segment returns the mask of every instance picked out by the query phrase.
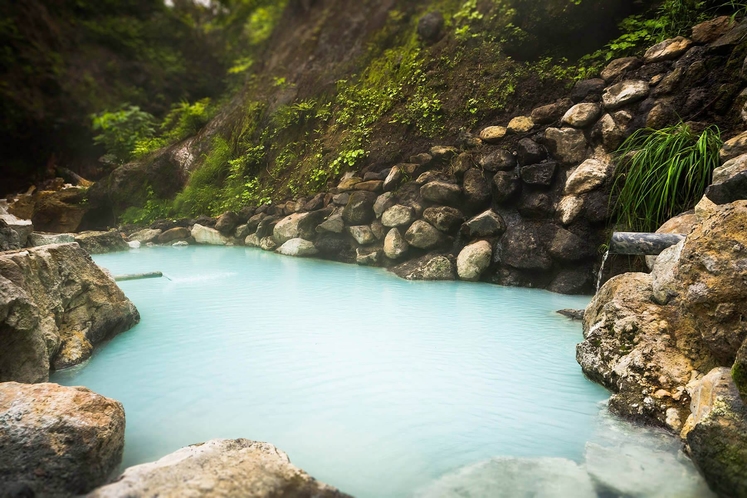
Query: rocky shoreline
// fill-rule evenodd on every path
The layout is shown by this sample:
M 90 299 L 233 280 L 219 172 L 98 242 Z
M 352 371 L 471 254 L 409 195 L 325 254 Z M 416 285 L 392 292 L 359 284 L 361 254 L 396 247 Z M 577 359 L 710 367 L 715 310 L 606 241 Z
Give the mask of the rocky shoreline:
M 652 47 L 643 57 L 614 60 L 597 79 L 578 81 L 569 98 L 540 107 L 505 124 L 484 128 L 478 137 L 465 137 L 458 147 L 436 146 L 406 162 L 346 175 L 336 187 L 315 196 L 192 220 L 162 220 L 150 226 L 72 235 L 33 232 L 43 211 L 46 229 L 56 230 L 46 193 L 29 194 L 0 209 L 0 257 L 0 483 L 9 496 L 66 496 L 91 492 L 91 496 L 147 495 L 168 490 L 165 496 L 230 494 L 250 488 L 259 496 L 346 496 L 292 466 L 285 454 L 268 444 L 242 440 L 215 440 L 183 449 L 157 462 L 130 468 L 114 482 L 104 486 L 121 459 L 125 421 L 121 404 L 86 390 L 45 384 L 50 371 L 85 362 L 97 344 L 138 323 L 139 313 L 110 277 L 95 265 L 89 255 L 147 245 L 242 245 L 299 257 L 317 257 L 361 265 L 386 267 L 406 279 L 486 281 L 499 284 L 538 287 L 567 294 L 591 291 L 609 218 L 608 200 L 614 167 L 612 154 L 631 129 L 662 126 L 705 105 L 694 86 L 705 81 L 709 67 L 727 60 L 747 29 L 717 20 L 694 27 L 692 39 L 675 38 Z M 652 273 L 627 273 L 611 279 L 601 288 L 584 314 L 584 342 L 577 347 L 577 359 L 586 375 L 613 391 L 609 408 L 619 415 L 676 432 L 713 490 L 723 496 L 747 496 L 747 325 L 747 186 L 747 131 L 726 141 L 712 185 L 696 209 L 659 229 L 687 237 L 651 261 Z M 735 96 L 741 84 L 727 90 L 737 112 L 747 119 L 745 91 Z M 63 225 L 75 232 L 85 213 L 77 212 Z M 114 197 L 103 182 L 96 195 Z

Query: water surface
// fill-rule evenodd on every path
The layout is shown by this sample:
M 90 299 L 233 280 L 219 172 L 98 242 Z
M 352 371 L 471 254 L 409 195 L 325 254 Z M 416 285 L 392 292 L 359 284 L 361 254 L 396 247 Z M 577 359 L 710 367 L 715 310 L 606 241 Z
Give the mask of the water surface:
M 580 325 L 554 313 L 560 308 L 584 308 L 589 298 L 563 296 L 542 291 L 457 282 L 408 282 L 376 269 L 284 257 L 248 248 L 164 247 L 95 257 L 97 262 L 115 274 L 163 271 L 169 278 L 119 283 L 141 312 L 141 324 L 99 348 L 87 365 L 56 374 L 54 381 L 69 385 L 83 385 L 123 403 L 127 414 L 126 446 L 123 466 L 155 460 L 183 446 L 214 438 L 246 438 L 270 442 L 287 452 L 294 463 L 316 477 L 356 496 L 406 496 L 461 467 L 494 457 L 563 457 L 582 463 L 585 446 L 600 424 L 600 406 L 609 393 L 584 377 L 575 361 L 575 344 L 582 339 Z

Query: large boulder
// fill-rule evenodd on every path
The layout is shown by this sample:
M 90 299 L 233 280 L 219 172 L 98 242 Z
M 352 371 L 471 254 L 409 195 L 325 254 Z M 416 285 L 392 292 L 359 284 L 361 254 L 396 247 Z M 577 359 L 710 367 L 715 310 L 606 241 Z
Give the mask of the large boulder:
M 210 228 L 196 223 L 192 228 L 190 233 L 197 244 L 214 245 L 223 246 L 228 244 L 229 239 L 214 228 Z
M 425 209 L 423 213 L 423 219 L 442 232 L 449 233 L 455 230 L 464 222 L 465 218 L 462 212 L 455 208 L 444 206 L 436 206 Z
M 171 243 L 176 241 L 180 241 L 188 239 L 191 235 L 190 229 L 183 227 L 175 227 L 165 231 L 158 236 L 156 240 L 160 244 L 166 244 Z
M 319 211 L 292 214 L 280 220 L 274 227 L 272 236 L 276 243 L 280 246 L 289 240 L 296 238 L 301 238 L 309 240 L 313 239 L 317 233 L 316 229 L 319 225 L 329 213 L 329 211 L 321 210 Z
M 605 109 L 610 110 L 614 110 L 636 102 L 641 100 L 648 96 L 649 92 L 649 86 L 648 82 L 639 80 L 626 80 L 608 87 L 605 91 L 602 97 Z
M 0 254 L 0 381 L 41 382 L 48 380 L 50 368 L 58 369 L 75 365 L 90 357 L 93 346 L 135 325 L 139 320 L 139 313 L 111 278 L 103 272 L 76 243 L 57 245 L 48 245 L 19 252 Z
M 403 256 L 409 248 L 409 245 L 397 228 L 392 228 L 387 234 L 385 238 L 383 247 L 384 253 L 389 259 L 396 260 Z
M 506 224 L 501 215 L 492 210 L 488 210 L 465 222 L 461 229 L 462 233 L 469 238 L 482 237 L 490 237 L 502 235 L 506 230 Z
M 421 196 L 426 200 L 437 204 L 456 205 L 459 203 L 461 196 L 461 188 L 457 185 L 441 181 L 432 181 L 422 186 L 420 190 Z
M 239 218 L 238 214 L 232 211 L 230 211 L 221 215 L 217 220 L 214 228 L 222 234 L 228 236 L 232 234 L 234 230 L 239 224 Z
M 484 173 L 478 169 L 473 168 L 464 173 L 463 185 L 465 204 L 468 209 L 474 211 L 486 208 L 490 204 L 491 196 L 491 184 L 485 177 Z
M 501 263 L 520 270 L 527 270 L 544 271 L 549 270 L 552 266 L 552 259 L 545 248 L 544 241 L 542 235 L 538 229 L 532 225 L 519 223 L 509 226 L 505 234 L 501 240 Z
M 405 234 L 405 239 L 411 246 L 422 249 L 430 249 L 435 247 L 440 244 L 443 239 L 443 234 L 427 222 L 422 220 L 418 220 L 412 224 Z
M 20 247 L 25 247 L 29 235 L 33 232 L 34 228 L 33 223 L 29 220 L 19 218 L 12 214 L 0 213 L 0 221 L 4 222 L 8 227 L 17 233 L 19 240 Z
M 128 238 L 129 241 L 136 241 L 140 242 L 144 244 L 150 242 L 154 242 L 158 236 L 162 234 L 162 230 L 158 229 L 144 229 L 131 234 Z
M 378 196 L 374 192 L 360 191 L 355 191 L 350 196 L 348 201 L 343 210 L 342 215 L 343 220 L 349 225 L 360 225 L 369 223 L 375 218 L 375 214 L 373 210 L 373 206 L 376 201 Z
M 391 228 L 405 226 L 409 225 L 415 218 L 415 213 L 412 207 L 397 204 L 391 207 L 384 212 L 381 219 L 383 226 Z
M 0 384 L 0 433 L 2 448 L 0 452 L 0 489 L 14 496 L 69 496 L 85 493 L 104 483 L 121 461 L 124 445 L 125 415 L 122 404 L 117 401 L 101 396 L 83 387 L 65 387 L 55 384 L 23 384 L 7 382 Z
M 89 494 L 87 498 L 111 498 L 127 496 L 157 496 L 161 498 L 179 498 L 187 496 L 199 496 L 205 498 L 231 496 L 249 496 L 253 498 L 270 498 L 287 496 L 310 498 L 339 498 L 348 496 L 332 487 L 317 481 L 302 470 L 292 465 L 287 455 L 273 445 L 244 439 L 215 439 L 207 442 L 185 447 L 154 462 L 130 467 L 111 484 L 102 487 Z
M 545 132 L 545 142 L 552 155 L 563 163 L 568 164 L 580 163 L 586 156 L 586 149 L 587 143 L 583 131 L 572 128 L 565 128 L 561 129 L 555 128 L 548 128 Z
M 490 243 L 484 240 L 475 242 L 465 247 L 459 254 L 457 258 L 457 271 L 458 275 L 461 280 L 474 281 L 478 280 L 482 274 L 489 266 L 492 258 L 492 248 Z
M 732 379 L 728 368 L 720 367 L 713 370 L 691 386 L 692 398 L 691 406 L 692 414 L 689 419 L 684 433 L 691 457 L 703 473 L 711 488 L 721 496 L 747 496 L 747 409 Z
M 280 246 L 276 251 L 280 254 L 288 256 L 300 257 L 313 256 L 319 252 L 312 242 L 299 238 L 295 238 L 287 241 Z
M 100 254 L 124 251 L 129 250 L 129 246 L 120 233 L 117 230 L 113 229 L 108 231 L 88 231 L 75 234 L 75 241 L 83 249 L 92 254 Z

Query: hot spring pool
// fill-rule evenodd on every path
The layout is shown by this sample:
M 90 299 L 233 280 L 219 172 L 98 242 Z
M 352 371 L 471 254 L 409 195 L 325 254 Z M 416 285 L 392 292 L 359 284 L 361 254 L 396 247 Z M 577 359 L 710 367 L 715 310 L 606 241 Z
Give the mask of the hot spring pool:
M 418 494 L 442 496 L 451 481 L 478 463 L 494 457 L 560 457 L 583 463 L 589 441 L 618 449 L 636 438 L 653 452 L 662 452 L 681 463 L 698 490 L 702 484 L 677 452 L 677 442 L 662 433 L 635 429 L 605 416 L 606 390 L 586 379 L 575 361 L 575 344 L 581 340 L 581 326 L 555 313 L 560 308 L 584 308 L 589 298 L 563 296 L 541 291 L 456 282 L 408 282 L 377 269 L 277 256 L 257 249 L 202 247 L 174 248 L 166 246 L 95 257 L 95 261 L 115 274 L 162 270 L 169 278 L 119 283 L 141 312 L 141 324 L 99 348 L 88 364 L 53 375 L 53 381 L 68 385 L 83 385 L 124 403 L 127 418 L 126 445 L 123 466 L 152 461 L 186 445 L 216 438 L 245 438 L 271 442 L 288 453 L 292 462 L 317 478 L 358 497 L 402 497 Z

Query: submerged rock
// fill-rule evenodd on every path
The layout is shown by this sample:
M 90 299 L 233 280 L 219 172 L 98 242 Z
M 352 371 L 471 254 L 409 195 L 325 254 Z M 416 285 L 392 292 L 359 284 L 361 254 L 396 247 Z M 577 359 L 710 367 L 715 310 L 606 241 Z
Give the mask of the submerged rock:
M 286 497 L 333 498 L 349 496 L 332 487 L 317 481 L 302 470 L 292 465 L 286 454 L 270 444 L 241 439 L 216 439 L 204 443 L 185 447 L 155 462 L 130 467 L 113 483 L 102 487 L 89 494 L 87 498 L 110 498 L 128 496 L 157 496 L 161 498 L 181 498 L 187 496 L 214 497 L 237 496 L 249 496 L 255 498 Z
M 83 387 L 65 387 L 55 384 L 22 384 L 7 382 L 0 384 L 0 480 L 0 490 L 7 490 L 12 486 L 32 492 L 17 496 L 67 496 L 85 493 L 104 483 L 120 463 L 124 446 L 125 414 L 121 403 L 99 395 Z
M 418 259 L 408 261 L 391 269 L 391 271 L 402 278 L 409 280 L 455 280 L 455 271 L 453 262 L 447 256 L 439 255 L 428 255 Z
M 538 458 L 534 459 L 499 457 L 467 466 L 444 476 L 415 494 L 419 498 L 476 498 L 487 497 L 500 498 L 529 497 L 564 498 L 568 497 L 581 498 L 597 498 L 591 479 L 582 467 L 570 460 L 559 458 Z
M 18 252 L 0 255 L 0 381 L 39 382 L 48 380 L 50 367 L 57 369 L 78 364 L 89 357 L 94 345 L 134 326 L 140 318 L 136 309 L 111 278 L 103 272 L 76 243 L 57 245 L 50 245 Z

